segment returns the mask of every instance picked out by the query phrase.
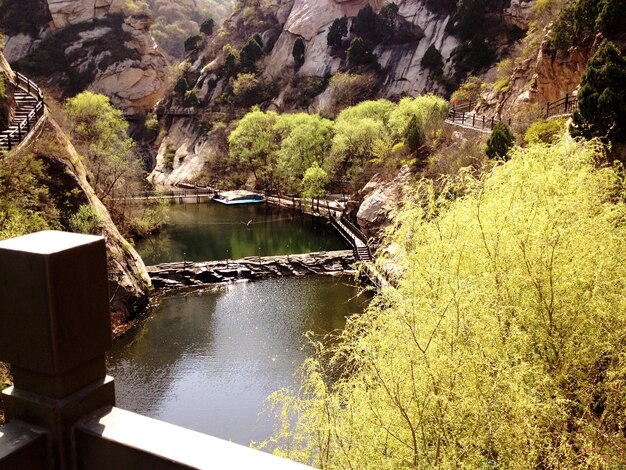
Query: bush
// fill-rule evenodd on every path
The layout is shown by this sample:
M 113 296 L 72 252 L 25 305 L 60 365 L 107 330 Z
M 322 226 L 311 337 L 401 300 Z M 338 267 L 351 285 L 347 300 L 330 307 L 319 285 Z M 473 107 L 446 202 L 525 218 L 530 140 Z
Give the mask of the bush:
M 566 127 L 566 123 L 565 119 L 559 118 L 542 120 L 532 123 L 525 133 L 525 139 L 528 144 L 545 143 L 550 144 L 557 140 L 563 133 Z
M 263 55 L 262 44 L 260 44 L 257 38 L 253 36 L 246 43 L 240 52 L 240 63 L 243 70 L 247 72 L 256 71 L 256 63 Z
M 201 24 L 200 28 L 200 32 L 208 36 L 213 35 L 214 21 L 213 19 L 209 17 Z
M 451 96 L 451 102 L 455 104 L 458 103 L 467 102 L 471 101 L 476 102 L 480 95 L 481 89 L 483 82 L 480 78 L 474 76 L 470 76 Z
M 355 37 L 352 41 L 348 49 L 348 63 L 350 67 L 355 67 L 363 65 L 366 66 L 378 66 L 377 58 L 374 54 L 371 46 L 360 37 Z
M 69 226 L 70 230 L 77 233 L 90 234 L 94 235 L 99 234 L 103 226 L 103 223 L 94 208 L 94 207 L 89 204 L 82 204 L 74 215 L 69 219 Z
M 172 171 L 174 162 L 177 149 L 172 143 L 167 143 L 165 151 L 163 155 L 163 167 L 168 170 Z
M 505 122 L 501 121 L 495 125 L 487 142 L 486 155 L 491 158 L 505 159 L 509 151 L 513 146 L 515 142 L 515 138 L 509 126 Z

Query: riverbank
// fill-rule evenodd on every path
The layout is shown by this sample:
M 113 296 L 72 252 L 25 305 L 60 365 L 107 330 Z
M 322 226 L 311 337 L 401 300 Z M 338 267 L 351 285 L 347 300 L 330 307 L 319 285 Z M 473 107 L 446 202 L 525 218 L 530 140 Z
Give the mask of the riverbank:
M 241 280 L 257 280 L 284 277 L 314 275 L 335 275 L 353 272 L 354 256 L 351 250 L 321 252 L 293 255 L 272 256 L 264 257 L 254 256 L 236 260 L 226 260 L 202 262 L 187 262 L 165 263 L 147 267 L 148 273 L 156 290 L 169 290 L 193 287 L 201 287 L 212 284 Z

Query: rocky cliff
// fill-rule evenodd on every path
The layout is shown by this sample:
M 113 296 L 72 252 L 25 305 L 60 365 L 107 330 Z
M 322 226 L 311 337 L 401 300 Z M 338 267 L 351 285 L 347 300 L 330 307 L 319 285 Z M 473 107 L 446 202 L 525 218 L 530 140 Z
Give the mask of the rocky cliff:
M 85 89 L 105 94 L 128 115 L 138 115 L 153 107 L 162 96 L 166 81 L 167 62 L 150 35 L 149 30 L 152 20 L 148 13 L 123 0 L 27 0 L 25 4 L 9 6 L 2 14 L 2 23 L 7 39 L 4 52 L 11 63 L 35 76 L 41 81 L 45 79 L 49 88 L 59 91 L 61 96 L 69 96 Z
M 425 92 L 448 93 L 469 73 L 484 71 L 513 43 L 511 38 L 528 26 L 528 11 L 534 0 L 488 1 L 486 10 L 480 14 L 481 23 L 464 27 L 472 32 L 461 32 L 454 2 L 437 2 L 430 0 L 395 0 L 396 10 L 390 9 L 391 0 L 260 0 L 256 2 L 239 2 L 219 33 L 206 46 L 191 54 L 179 68 L 181 89 L 165 98 L 161 112 L 168 135 L 161 145 L 151 180 L 164 185 L 177 184 L 201 173 L 204 164 L 212 153 L 218 152 L 201 123 L 211 124 L 215 112 L 222 112 L 230 121 L 242 115 L 252 103 L 281 111 L 301 110 L 331 114 L 336 112 L 337 97 L 328 79 L 340 72 L 370 77 L 371 83 L 366 93 L 369 97 L 397 98 L 406 95 L 414 96 Z M 370 39 L 378 67 L 352 66 L 348 63 L 347 49 L 355 35 L 351 30 L 358 14 L 368 4 L 380 15 L 383 10 L 393 36 L 373 35 Z M 235 59 L 255 33 L 260 39 L 264 55 L 255 65 L 257 101 L 242 100 L 233 90 L 242 70 L 232 70 Z M 339 47 L 329 47 L 327 38 L 332 24 L 343 16 L 347 18 L 346 32 Z M 434 49 L 441 58 L 441 66 L 424 63 L 425 52 Z M 297 64 L 293 52 L 296 41 L 303 41 L 305 52 Z M 164 158 L 168 147 L 175 147 L 176 157 L 172 163 Z
M 47 113 L 31 138 L 19 151 L 24 154 L 32 153 L 44 164 L 46 177 L 45 183 L 57 205 L 71 205 L 75 208 L 88 203 L 99 222 L 98 233 L 106 239 L 111 309 L 114 326 L 135 316 L 147 303 L 151 283 L 143 262 L 132 246 L 124 239 L 111 219 L 108 210 L 97 197 L 93 189 L 88 182 L 86 170 L 73 145 L 59 126 Z M 60 208 L 58 212 L 63 212 L 67 207 Z

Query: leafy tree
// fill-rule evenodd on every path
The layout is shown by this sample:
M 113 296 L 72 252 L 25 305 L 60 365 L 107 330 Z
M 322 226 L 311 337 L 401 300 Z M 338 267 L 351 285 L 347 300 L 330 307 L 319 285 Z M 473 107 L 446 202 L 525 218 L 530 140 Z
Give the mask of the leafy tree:
M 617 194 L 624 190 L 624 176 L 617 168 L 597 168 L 598 146 L 564 140 L 555 146 L 538 145 L 512 151 L 511 160 L 475 179 L 469 175 L 439 191 L 425 181 L 400 211 L 384 245 L 392 247 L 381 262 L 396 267 L 395 287 L 384 288 L 364 314 L 351 317 L 339 341 L 314 343 L 316 354 L 303 363 L 300 391 L 280 390 L 272 398 L 282 422 L 267 446 L 280 455 L 322 468 L 614 468 L 623 467 L 626 370 L 623 353 L 626 348 L 626 298 L 623 294 L 626 244 L 626 207 Z M 452 197 L 461 190 L 462 198 Z
M 198 35 L 193 35 L 186 39 L 184 43 L 184 48 L 186 52 L 194 51 L 197 50 L 202 40 L 202 38 Z
M 361 119 L 370 118 L 386 126 L 388 124 L 390 116 L 396 107 L 396 105 L 387 99 L 381 99 L 377 100 L 363 101 L 342 111 L 338 116 L 336 121 L 339 123 L 346 121 L 355 121 Z
M 392 135 L 396 141 L 404 140 L 404 133 L 413 117 L 417 117 L 420 128 L 424 130 L 425 137 L 431 138 L 435 132 L 441 128 L 447 115 L 449 106 L 447 102 L 440 97 L 433 95 L 424 95 L 414 98 L 406 97 L 402 99 L 391 113 L 389 117 L 389 127 Z
M 509 151 L 513 146 L 515 142 L 515 138 L 509 126 L 505 122 L 501 121 L 495 125 L 487 142 L 486 154 L 490 158 L 494 158 L 505 159 Z
M 413 152 L 417 152 L 425 142 L 425 134 L 423 129 L 420 125 L 417 116 L 413 115 L 404 132 L 404 140 L 406 144 Z
M 355 37 L 352 41 L 347 51 L 348 55 L 348 63 L 350 67 L 355 67 L 363 65 L 369 66 L 370 65 L 374 66 L 378 65 L 377 59 L 373 52 L 372 47 L 360 37 Z
M 442 73 L 444 64 L 442 55 L 433 43 L 427 50 L 422 58 L 421 63 L 422 67 L 428 68 L 437 73 Z
M 76 213 L 72 215 L 69 221 L 69 227 L 73 232 L 87 234 L 99 234 L 104 224 L 95 210 L 90 204 L 82 204 Z
M 599 137 L 622 141 L 626 140 L 626 60 L 612 42 L 604 42 L 588 62 L 582 77 L 580 89 L 578 95 L 578 107 L 573 116 L 572 135 L 588 138 Z
M 100 199 L 104 200 L 112 198 L 109 202 L 113 208 L 115 190 L 122 190 L 127 183 L 127 179 L 132 178 L 140 171 L 140 163 L 134 153 L 134 141 L 127 136 L 128 125 L 121 111 L 112 106 L 107 96 L 85 91 L 66 101 L 64 109 L 71 123 L 71 133 L 74 140 L 82 154 L 86 159 L 87 167 L 92 176 L 92 185 Z
M 230 156 L 244 164 L 257 180 L 266 180 L 273 184 L 276 165 L 276 153 L 279 149 L 280 135 L 276 126 L 279 119 L 277 113 L 272 111 L 265 113 L 257 108 L 244 116 L 239 122 L 236 128 L 228 137 Z
M 327 45 L 330 47 L 334 47 L 339 48 L 342 44 L 342 40 L 348 33 L 348 27 L 347 29 L 348 20 L 346 16 L 342 17 L 334 20 L 329 30 L 327 37 Z
M 295 41 L 292 51 L 292 55 L 294 59 L 297 68 L 300 68 L 304 64 L 305 58 L 305 44 L 303 38 L 299 36 Z
M 200 32 L 208 36 L 212 36 L 214 27 L 214 22 L 213 18 L 209 17 L 200 25 Z
M 302 194 L 303 198 L 318 199 L 322 197 L 326 194 L 326 187 L 330 180 L 328 173 L 318 165 L 317 161 L 314 161 L 311 167 L 306 170 L 302 182 Z
M 358 12 L 352 23 L 351 32 L 356 36 L 363 38 L 371 37 L 375 33 L 376 27 L 376 14 L 368 2 L 368 4 Z
M 243 70 L 249 72 L 256 70 L 256 62 L 263 56 L 263 52 L 262 47 L 256 39 L 252 36 L 247 42 L 241 50 L 240 53 L 240 63 Z

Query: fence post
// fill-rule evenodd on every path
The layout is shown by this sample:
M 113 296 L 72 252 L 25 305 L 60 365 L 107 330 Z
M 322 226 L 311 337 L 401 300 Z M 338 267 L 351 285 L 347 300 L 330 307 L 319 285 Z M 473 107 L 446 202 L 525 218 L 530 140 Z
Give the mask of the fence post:
M 491 123 L 491 128 L 493 131 L 495 119 L 495 116 L 492 116 Z
M 475 127 L 475 119 L 476 115 L 474 113 L 472 116 L 472 127 Z
M 568 113 L 569 109 L 569 93 L 566 93 L 565 97 L 564 108 L 564 113 Z
M 17 420 L 45 429 L 48 433 L 50 467 L 63 470 L 74 468 L 73 424 L 84 415 L 104 406 L 113 406 L 115 402 L 113 379 L 106 376 L 105 354 L 111 345 L 111 333 L 105 240 L 101 237 L 50 231 L 44 231 L 0 242 L 0 322 L 0 359 L 10 363 L 15 385 L 2 391 L 8 423 Z

